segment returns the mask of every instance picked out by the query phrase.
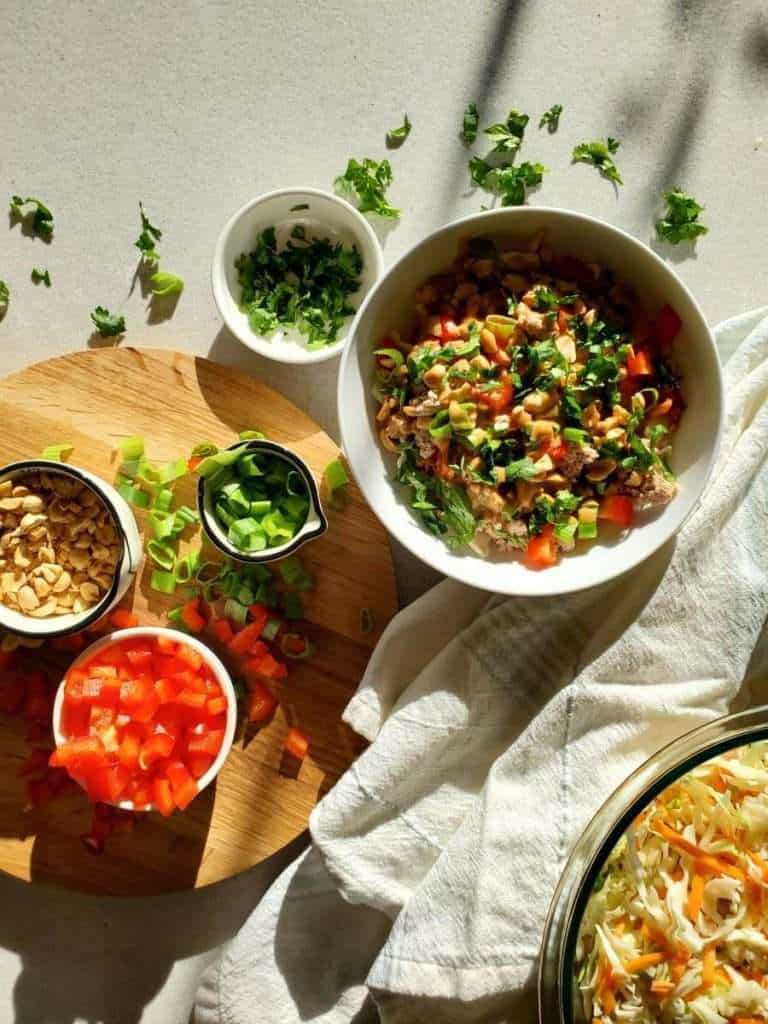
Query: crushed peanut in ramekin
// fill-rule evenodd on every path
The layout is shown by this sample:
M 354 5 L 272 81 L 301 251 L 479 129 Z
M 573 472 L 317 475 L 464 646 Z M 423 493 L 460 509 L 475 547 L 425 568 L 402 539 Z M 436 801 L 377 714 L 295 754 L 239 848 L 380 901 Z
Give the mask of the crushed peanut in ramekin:
M 120 551 L 119 539 L 108 509 L 96 493 L 84 484 L 68 476 L 42 472 L 26 474 L 17 481 L 8 479 L 0 483 L 0 602 L 18 612 L 36 618 L 83 612 L 99 603 L 111 586 Z

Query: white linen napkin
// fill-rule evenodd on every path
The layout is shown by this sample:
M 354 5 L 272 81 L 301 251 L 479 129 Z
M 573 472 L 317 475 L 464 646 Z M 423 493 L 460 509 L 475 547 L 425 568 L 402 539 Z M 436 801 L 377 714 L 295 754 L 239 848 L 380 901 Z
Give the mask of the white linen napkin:
M 631 575 L 596 589 L 556 599 L 492 598 L 447 580 L 397 616 L 384 634 L 344 718 L 372 744 L 316 808 L 309 822 L 314 846 L 279 878 L 222 958 L 203 978 L 196 1010 L 198 1024 L 241 1024 L 258 1019 L 276 1024 L 382 1021 L 393 1024 L 535 1019 L 535 970 L 546 909 L 572 844 L 605 797 L 639 764 L 673 737 L 726 712 L 742 691 L 768 610 L 768 307 L 721 324 L 716 333 L 725 368 L 727 415 L 722 451 L 705 497 L 676 540 Z M 767 692 L 752 695 L 755 702 L 768 700 Z

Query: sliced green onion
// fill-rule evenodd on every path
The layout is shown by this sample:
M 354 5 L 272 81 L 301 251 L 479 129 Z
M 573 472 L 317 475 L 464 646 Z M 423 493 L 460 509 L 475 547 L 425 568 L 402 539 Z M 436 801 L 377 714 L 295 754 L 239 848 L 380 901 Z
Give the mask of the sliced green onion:
M 262 516 L 270 512 L 272 508 L 272 501 L 265 499 L 250 502 L 248 510 L 252 516 Z
M 275 607 L 277 603 L 277 597 L 276 592 L 271 583 L 267 581 L 262 581 L 254 594 L 254 601 L 250 603 L 259 603 L 267 605 L 269 607 Z
M 223 468 L 233 466 L 237 461 L 242 453 L 242 449 L 238 446 L 237 448 L 225 450 L 209 456 L 204 459 L 197 468 L 198 474 L 206 478 L 212 477 L 215 473 Z
M 314 647 L 307 638 L 297 633 L 285 633 L 282 637 L 280 643 L 280 648 L 283 655 L 288 658 L 295 660 L 302 660 L 308 658 L 314 651 Z M 302 640 L 305 646 L 301 652 L 291 652 L 289 648 L 289 641 L 292 639 Z
M 326 467 L 323 474 L 326 482 L 329 493 L 333 495 L 335 491 L 347 485 L 351 481 L 345 467 L 339 458 L 330 462 Z
M 200 564 L 195 573 L 195 581 L 202 586 L 210 584 L 221 579 L 224 569 L 223 565 L 220 563 L 209 561 Z
M 261 526 L 263 531 L 271 541 L 278 542 L 282 539 L 291 540 L 295 533 L 295 525 L 289 521 L 281 514 L 279 509 L 263 517 L 261 521 Z
M 249 606 L 255 603 L 255 594 L 251 587 L 244 583 L 241 583 L 233 595 L 235 600 L 244 605 Z
M 174 628 L 182 632 L 188 633 L 189 631 L 183 619 L 183 606 L 177 606 L 168 611 L 166 616 L 168 621 L 172 624 Z
M 184 530 L 188 526 L 199 522 L 199 515 L 195 510 L 186 505 L 181 505 L 176 511 L 174 515 L 174 530 L 179 533 Z
M 289 518 L 295 523 L 297 527 L 305 521 L 309 506 L 308 498 L 295 495 L 289 495 L 281 500 L 281 507 Z
M 574 540 L 577 530 L 579 524 L 575 522 L 566 522 L 564 523 L 559 523 L 554 526 L 554 536 L 560 541 L 566 544 L 570 544 Z
M 135 436 L 124 439 L 120 444 L 120 450 L 124 462 L 138 461 L 143 456 L 145 451 L 144 438 L 140 436 Z
M 237 471 L 240 476 L 249 477 L 258 477 L 263 475 L 262 469 L 259 463 L 259 456 L 254 453 L 241 456 L 237 464 Z
M 153 508 L 157 510 L 166 512 L 170 511 L 173 501 L 173 492 L 169 489 L 161 489 L 156 495 L 153 502 Z
M 204 442 L 194 447 L 191 453 L 191 458 L 198 458 L 202 459 L 218 453 L 220 448 L 211 442 Z
M 48 446 L 43 449 L 41 457 L 46 460 L 62 462 L 66 461 L 66 457 L 70 455 L 74 449 L 73 444 L 56 444 Z
M 286 479 L 286 489 L 289 496 L 303 496 L 306 492 L 306 487 L 303 479 L 300 473 L 295 470 L 291 470 Z
M 276 637 L 281 625 L 280 619 L 268 618 L 261 632 L 261 638 L 268 642 L 273 641 Z
M 155 508 L 149 512 L 149 516 L 155 540 L 162 541 L 174 536 L 174 514 L 170 512 L 164 512 Z
M 312 586 L 312 578 L 303 565 L 298 556 L 293 555 L 284 559 L 279 562 L 277 567 L 283 580 L 287 585 L 296 587 L 301 590 L 308 589 Z
M 288 620 L 304 619 L 304 609 L 303 602 L 300 595 L 294 592 L 288 592 L 281 595 L 284 614 Z
M 264 440 L 267 436 L 260 431 L 255 429 L 247 429 L 240 432 L 239 436 L 240 440 L 246 441 L 247 440 Z
M 151 499 L 148 493 L 134 486 L 131 481 L 123 477 L 118 479 L 117 492 L 130 504 L 134 505 L 141 508 L 149 508 Z
M 200 554 L 199 550 L 177 558 L 174 569 L 177 582 L 187 584 L 196 579 L 196 574 L 199 566 Z
M 174 569 L 176 558 L 176 554 L 172 546 L 166 542 L 154 539 L 149 541 L 147 545 L 147 553 L 155 564 L 161 568 L 169 571 Z
M 154 570 L 151 576 L 150 585 L 152 589 L 160 593 L 171 594 L 175 592 L 176 588 L 176 581 L 174 573 L 160 570 Z
M 565 441 L 567 441 L 582 445 L 586 444 L 589 439 L 589 434 L 586 430 L 570 427 L 565 427 L 562 432 L 562 436 Z
M 248 607 L 235 600 L 232 598 L 228 598 L 225 603 L 224 608 L 224 616 L 232 621 L 235 625 L 242 626 L 246 624 L 248 612 Z
M 577 534 L 578 539 L 595 539 L 598 535 L 598 524 L 595 522 L 579 522 Z
M 399 350 L 391 348 L 382 348 L 374 351 L 375 355 L 387 357 L 392 360 L 395 369 L 399 368 L 403 363 L 404 359 L 403 355 Z
M 159 483 L 164 484 L 173 482 L 188 474 L 189 472 L 187 459 L 183 458 L 179 458 L 163 466 L 159 471 Z
M 147 460 L 143 459 L 139 461 L 135 475 L 137 480 L 146 484 L 153 489 L 161 486 L 164 482 L 161 478 L 161 474 L 159 469 Z

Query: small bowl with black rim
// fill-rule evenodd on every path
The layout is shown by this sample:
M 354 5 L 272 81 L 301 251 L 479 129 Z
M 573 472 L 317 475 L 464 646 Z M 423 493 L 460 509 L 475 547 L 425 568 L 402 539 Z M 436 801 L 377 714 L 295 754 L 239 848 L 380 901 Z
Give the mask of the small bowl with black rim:
M 246 564 L 266 563 L 286 557 L 327 531 L 328 523 L 321 504 L 318 486 L 309 467 L 300 456 L 282 445 L 266 439 L 251 439 L 237 442 L 224 450 L 203 460 L 198 467 L 199 478 L 197 496 L 200 519 L 206 537 L 216 548 L 235 561 Z

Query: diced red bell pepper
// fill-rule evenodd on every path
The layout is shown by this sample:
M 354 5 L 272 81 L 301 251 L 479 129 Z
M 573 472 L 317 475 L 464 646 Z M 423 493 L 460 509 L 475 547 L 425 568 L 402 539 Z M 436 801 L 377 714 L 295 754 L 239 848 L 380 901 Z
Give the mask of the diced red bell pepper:
M 178 644 L 176 655 L 189 668 L 196 672 L 203 666 L 203 659 L 201 654 L 195 649 L 187 644 Z
M 69 738 L 81 736 L 88 733 L 90 724 L 90 705 L 84 704 L 73 704 L 69 700 L 65 700 L 62 707 L 61 716 L 61 730 L 64 735 Z
M 181 810 L 185 809 L 198 792 L 198 785 L 184 764 L 180 762 L 170 762 L 167 768 L 166 774 L 171 786 L 172 793 L 175 804 Z
M 186 761 L 188 769 L 192 776 L 196 779 L 201 778 L 209 769 L 213 763 L 214 759 L 212 756 L 198 753 L 199 754 L 188 754 Z
M 158 651 L 168 654 L 174 653 L 177 645 L 177 642 L 172 638 L 162 634 L 155 637 L 155 644 Z
M 557 548 L 554 536 L 554 527 L 548 523 L 539 534 L 529 539 L 525 555 L 525 563 L 530 569 L 538 570 L 553 566 L 557 561 Z
M 490 391 L 482 393 L 482 400 L 485 402 L 492 413 L 498 414 L 511 405 L 514 394 L 514 388 L 511 378 L 507 375 L 500 378 L 498 387 Z
M 179 691 L 179 686 L 174 680 L 166 678 L 157 679 L 154 685 L 155 692 L 161 704 L 166 704 L 174 701 Z
M 150 667 L 153 659 L 152 651 L 147 647 L 128 647 L 125 652 L 125 656 L 129 664 L 137 673 L 142 674 L 150 671 Z
M 309 742 L 306 736 L 299 730 L 295 728 L 290 728 L 287 734 L 284 743 L 284 748 L 286 752 L 301 760 L 305 758 L 308 752 L 309 746 Z
M 49 758 L 49 766 L 54 767 L 62 767 L 76 771 L 86 768 L 94 768 L 103 764 L 105 759 L 105 748 L 100 738 L 89 736 L 84 736 L 68 740 L 54 751 Z
M 126 629 L 135 627 L 139 625 L 139 619 L 134 613 L 127 609 L 122 608 L 118 608 L 111 614 L 110 618 L 112 623 L 117 630 Z
M 676 311 L 668 304 L 663 306 L 657 315 L 654 326 L 654 331 L 657 342 L 661 345 L 668 345 L 673 341 L 679 332 L 682 326 L 682 322 Z
M 266 621 L 266 614 L 245 626 L 237 632 L 229 644 L 229 648 L 233 653 L 242 655 L 247 653 L 253 644 L 259 641 L 259 637 Z
M 152 802 L 159 813 L 164 816 L 170 816 L 173 812 L 175 808 L 170 782 L 167 778 L 156 777 L 152 781 L 151 787 L 152 797 Z
M 258 723 L 267 719 L 271 716 L 278 704 L 277 698 L 262 684 L 256 680 L 249 684 L 249 691 L 247 705 L 248 718 L 250 722 Z
M 195 734 L 189 736 L 187 743 L 187 748 L 190 754 L 207 754 L 215 757 L 220 751 L 224 736 L 224 729 L 220 730 L 210 730 L 199 735 Z
M 557 322 L 558 326 L 558 332 L 561 334 L 567 333 L 569 329 L 569 318 L 565 310 L 561 309 L 558 312 Z
M 123 729 L 120 744 L 118 751 L 118 759 L 120 763 L 131 770 L 135 770 L 139 763 L 140 752 L 144 736 L 144 730 L 140 724 L 131 723 Z
M 603 497 L 598 510 L 598 518 L 604 519 L 617 524 L 623 528 L 631 528 L 634 517 L 634 507 L 632 499 L 626 495 L 614 494 Z
M 109 803 L 115 803 L 124 791 L 130 777 L 130 770 L 123 765 L 117 764 L 96 768 L 85 775 L 85 783 L 89 798 L 94 801 L 101 801 Z
M 228 619 L 224 618 L 211 620 L 211 628 L 218 641 L 226 645 L 232 640 L 234 633 L 231 624 Z
M 208 715 L 211 716 L 223 714 L 226 714 L 228 704 L 226 698 L 222 696 L 219 697 L 209 698 L 206 703 L 206 710 Z
M 206 627 L 206 620 L 200 611 L 199 598 L 193 598 L 183 605 L 181 613 L 182 623 L 193 633 L 199 633 Z
M 130 784 L 126 791 L 125 797 L 133 802 L 135 809 L 142 809 L 152 802 L 152 795 L 150 783 L 145 783 L 139 780 L 132 780 L 132 784 Z
M 174 702 L 177 705 L 188 710 L 192 710 L 202 712 L 205 710 L 208 699 L 206 693 L 201 693 L 186 689 L 182 689 L 177 695 Z
M 151 765 L 160 760 L 170 756 L 175 744 L 174 737 L 166 733 L 155 733 L 146 739 L 141 746 L 139 757 L 139 764 L 142 769 L 147 770 Z
M 205 679 L 191 670 L 187 670 L 177 674 L 173 677 L 173 681 L 179 690 L 188 690 L 195 693 L 208 695 L 208 689 Z
M 246 665 L 246 670 L 273 681 L 281 680 L 287 676 L 287 668 L 284 663 L 278 661 L 271 653 L 267 651 L 259 656 L 248 661 Z
M 147 723 L 152 720 L 160 706 L 159 700 L 153 688 L 146 700 L 132 710 L 131 715 L 132 719 L 136 722 L 143 723 Z
M 154 695 L 154 687 L 151 678 L 147 675 L 142 675 L 135 679 L 122 682 L 120 692 L 120 706 L 130 714 L 147 702 L 151 695 Z
M 653 374 L 653 365 L 648 351 L 644 349 L 640 349 L 637 353 L 629 357 L 626 362 L 627 373 L 632 377 L 639 376 L 649 376 Z
M 90 729 L 94 734 L 99 735 L 106 730 L 113 726 L 116 716 L 116 710 L 112 707 L 100 707 L 95 705 L 90 708 L 89 723 Z
M 440 319 L 440 334 L 438 335 L 444 342 L 457 340 L 461 337 L 461 333 L 451 315 L 443 315 Z

